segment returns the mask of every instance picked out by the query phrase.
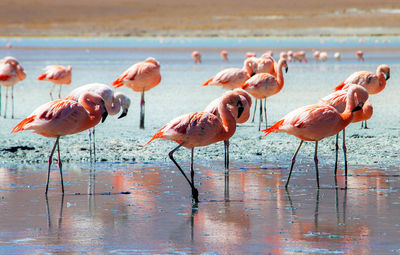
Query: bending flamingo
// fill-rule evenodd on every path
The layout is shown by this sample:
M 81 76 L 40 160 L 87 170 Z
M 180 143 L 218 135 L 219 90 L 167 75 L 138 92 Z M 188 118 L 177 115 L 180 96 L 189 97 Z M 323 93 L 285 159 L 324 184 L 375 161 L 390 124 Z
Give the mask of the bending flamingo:
M 267 124 L 266 102 L 266 98 L 278 93 L 282 88 L 284 84 L 284 81 L 282 69 L 284 67 L 287 73 L 288 69 L 287 63 L 285 59 L 280 59 L 278 62 L 277 77 L 267 73 L 260 73 L 255 75 L 251 78 L 246 81 L 241 87 L 257 99 L 260 99 L 260 113 L 259 130 L 261 129 L 262 115 L 263 111 L 264 111 L 266 126 Z M 264 110 L 262 104 L 262 99 L 265 99 Z
M 200 63 L 202 62 L 201 57 L 201 56 L 200 52 L 196 51 L 194 51 L 192 52 L 192 56 L 194 60 L 194 62 L 195 64 Z
M 249 58 L 244 61 L 243 68 L 239 69 L 240 68 L 231 68 L 225 69 L 219 72 L 213 77 L 206 81 L 202 86 L 212 85 L 213 86 L 221 86 L 225 89 L 231 89 L 238 88 L 248 79 L 255 74 L 257 65 L 253 58 Z
M 169 152 L 169 157 L 174 163 L 183 175 L 191 187 L 192 191 L 192 196 L 195 202 L 198 203 L 198 191 L 194 185 L 194 173 L 193 164 L 194 148 L 208 145 L 229 139 L 236 132 L 236 121 L 235 119 L 240 117 L 243 111 L 243 106 L 240 97 L 234 92 L 228 92 L 219 103 L 218 110 L 220 117 L 208 112 L 195 112 L 186 114 L 175 118 L 157 132 L 147 144 L 158 138 L 175 141 L 179 144 L 176 148 Z M 173 157 L 173 153 L 178 150 L 182 146 L 191 150 L 191 181 L 186 175 L 182 169 Z M 237 114 L 236 118 L 233 113 Z
M 321 103 L 325 103 L 335 108 L 340 113 L 344 112 L 346 107 L 347 101 L 347 97 L 348 89 L 346 90 L 342 90 L 336 91 L 321 99 Z M 365 102 L 361 110 L 355 112 L 351 123 L 355 123 L 361 121 L 365 121 L 371 118 L 373 112 L 373 108 L 369 101 L 365 101 Z M 344 154 L 345 175 L 347 178 L 347 156 L 346 154 L 347 150 L 345 142 L 345 127 L 343 130 L 343 144 L 342 146 Z M 339 133 L 336 134 L 335 155 L 335 177 L 337 172 L 338 156 L 338 141 Z M 360 94 L 356 94 L 356 101 L 362 101 L 363 99 Z M 353 85 L 353 87 L 362 87 L 357 85 Z
M 221 57 L 223 58 L 225 62 L 229 62 L 228 56 L 228 52 L 226 50 L 222 50 L 220 53 Z
M 8 117 L 7 116 L 7 109 L 8 101 L 9 87 L 11 87 L 12 116 L 11 117 L 13 120 L 14 116 L 14 86 L 17 82 L 22 81 L 26 78 L 26 74 L 25 74 L 24 70 L 15 57 L 7 56 L 0 60 L 0 85 L 5 86 L 6 88 L 6 96 L 5 105 L 4 118 Z M 0 116 L 1 114 L 1 88 L 0 86 Z
M 103 122 L 107 116 L 107 112 L 105 108 L 103 100 L 97 95 L 90 93 L 86 93 L 81 96 L 78 102 L 68 99 L 61 99 L 49 102 L 40 106 L 29 116 L 16 125 L 10 133 L 14 133 L 25 130 L 31 130 L 34 132 L 46 137 L 55 137 L 56 141 L 49 156 L 47 181 L 45 194 L 47 194 L 48 190 L 52 158 L 57 146 L 58 154 L 58 164 L 60 172 L 62 191 L 64 194 L 64 188 L 62 170 L 62 165 L 60 157 L 59 140 L 61 136 L 69 135 L 78 133 L 95 126 L 99 123 L 102 118 Z
M 364 55 L 363 51 L 359 50 L 355 52 L 355 54 L 358 60 L 363 61 L 364 61 L 364 59 L 363 55 Z
M 335 88 L 335 90 L 345 90 L 355 84 L 363 86 L 367 90 L 369 94 L 376 94 L 382 91 L 386 86 L 387 81 L 390 77 L 390 67 L 384 64 L 378 66 L 375 74 L 371 72 L 365 71 L 359 71 L 352 74 L 344 81 Z M 365 123 L 362 122 L 362 127 L 367 128 L 367 123 L 365 119 Z
M 122 112 L 118 119 L 126 116 L 131 102 L 129 98 L 124 94 L 120 92 L 114 93 L 111 87 L 105 84 L 97 83 L 91 83 L 79 87 L 73 90 L 66 99 L 70 99 L 78 102 L 81 96 L 88 92 L 92 93 L 101 97 L 104 102 L 105 107 L 109 115 L 115 115 L 119 113 L 122 108 Z M 96 160 L 95 134 L 95 127 L 89 129 L 90 157 L 94 156 L 94 160 Z M 93 135 L 93 140 L 91 139 Z
M 239 88 L 232 91 L 239 96 L 243 106 L 243 111 L 239 118 L 236 118 L 236 123 L 244 123 L 249 119 L 250 115 L 250 110 L 252 102 L 252 100 L 250 96 L 247 92 Z M 219 105 L 221 100 L 223 100 L 225 96 L 231 96 L 231 91 L 227 92 L 222 96 L 212 101 L 204 110 L 204 112 L 209 112 L 219 117 L 220 117 L 218 110 Z M 225 140 L 224 139 L 225 157 L 225 169 L 229 169 L 229 139 Z M 236 117 L 236 114 L 233 115 Z
M 136 92 L 141 92 L 140 111 L 140 128 L 144 130 L 144 122 L 145 114 L 144 109 L 145 107 L 144 92 L 149 90 L 153 88 L 158 85 L 161 81 L 160 67 L 160 63 L 151 57 L 145 60 L 145 61 L 137 63 L 133 65 L 129 68 L 111 84 L 116 88 L 120 87 L 124 85 L 129 88 Z
M 45 67 L 45 73 L 42 74 L 37 77 L 37 80 L 40 80 L 49 81 L 53 83 L 53 85 L 49 93 L 52 100 L 53 100 L 53 98 L 52 93 L 56 84 L 61 86 L 59 86 L 58 98 L 61 98 L 61 90 L 62 86 L 60 85 L 67 85 L 71 84 L 72 74 L 72 67 L 70 66 L 66 67 L 59 65 L 50 65 Z
M 317 186 L 319 189 L 319 181 L 318 160 L 317 156 L 318 148 L 318 141 L 322 140 L 322 139 L 336 134 L 345 128 L 353 119 L 353 113 L 356 111 L 361 110 L 364 103 L 368 98 L 368 93 L 363 87 L 355 86 L 349 89 L 347 93 L 347 101 L 345 111 L 341 113 L 331 106 L 323 103 L 305 106 L 297 109 L 289 113 L 282 119 L 263 131 L 267 135 L 272 132 L 285 132 L 301 139 L 300 145 L 298 147 L 292 158 L 290 170 L 285 187 L 287 188 L 289 183 L 296 156 L 300 149 L 304 141 L 315 141 L 315 151 L 314 158 L 316 174 Z M 361 100 L 357 101 L 356 93 Z

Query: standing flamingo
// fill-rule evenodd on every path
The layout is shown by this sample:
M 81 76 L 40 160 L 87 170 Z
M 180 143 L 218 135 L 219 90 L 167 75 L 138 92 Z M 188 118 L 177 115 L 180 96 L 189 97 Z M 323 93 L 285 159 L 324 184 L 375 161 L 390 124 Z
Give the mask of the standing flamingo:
M 322 52 L 320 52 L 319 60 L 323 62 L 327 61 L 328 59 L 328 53 L 324 51 Z
M 284 84 L 284 81 L 282 69 L 284 66 L 286 73 L 288 70 L 287 61 L 281 58 L 278 62 L 277 77 L 267 73 L 260 73 L 255 75 L 251 78 L 246 81 L 241 87 L 248 92 L 257 99 L 260 99 L 260 111 L 259 130 L 261 129 L 262 113 L 264 111 L 266 126 L 267 124 L 266 102 L 266 98 L 278 93 L 282 88 Z M 262 106 L 262 99 L 265 99 L 264 108 Z
M 62 86 L 60 85 L 67 85 L 71 84 L 72 74 L 72 67 L 70 66 L 65 67 L 60 65 L 50 65 L 45 67 L 45 73 L 42 74 L 37 77 L 37 80 L 40 80 L 49 81 L 53 83 L 53 85 L 49 93 L 52 100 L 53 100 L 53 98 L 52 93 L 54 89 L 56 84 L 61 86 L 59 86 L 58 98 L 61 98 L 61 90 Z
M 116 88 L 120 87 L 124 85 L 128 87 L 137 92 L 141 92 L 140 111 L 140 128 L 144 130 L 144 122 L 145 114 L 144 109 L 145 107 L 144 92 L 149 90 L 158 85 L 161 81 L 160 67 L 160 63 L 151 57 L 142 62 L 136 63 L 129 68 L 111 84 Z
M 364 59 L 363 55 L 364 55 L 363 51 L 359 50 L 355 52 L 355 54 L 358 60 L 363 61 L 364 61 Z
M 221 57 L 223 58 L 225 62 L 229 62 L 228 56 L 228 52 L 226 50 L 222 50 L 220 53 Z
M 344 112 L 346 107 L 347 101 L 347 97 L 348 89 L 346 90 L 342 90 L 336 91 L 332 93 L 321 99 L 321 102 L 329 105 L 335 108 L 340 113 Z M 373 108 L 369 101 L 365 101 L 363 106 L 361 110 L 355 112 L 351 123 L 355 123 L 361 121 L 365 121 L 371 118 L 373 112 Z M 343 144 L 342 146 L 344 154 L 345 175 L 347 178 L 347 156 L 346 154 L 347 150 L 345 142 L 345 127 L 343 130 Z M 337 172 L 338 156 L 338 141 L 339 133 L 336 134 L 335 155 L 335 177 Z M 356 94 L 356 101 L 362 101 L 363 99 L 360 94 Z M 362 86 L 356 85 L 352 85 L 355 87 L 360 87 Z
M 196 64 L 199 63 L 200 65 L 201 61 L 202 63 L 201 56 L 200 52 L 196 51 L 194 51 L 192 52 L 192 56 L 194 60 L 195 65 Z
M 335 90 L 345 90 L 354 85 L 355 84 L 363 86 L 367 90 L 369 94 L 376 94 L 382 91 L 386 86 L 387 81 L 390 77 L 390 67 L 384 64 L 378 66 L 375 74 L 371 72 L 366 71 L 362 71 L 356 72 L 352 74 L 344 81 L 335 88 Z M 362 123 L 362 127 L 367 128 L 367 122 L 366 120 Z
M 236 122 L 242 124 L 240 123 L 244 123 L 249 119 L 250 115 L 250 110 L 252 102 L 252 100 L 249 94 L 245 91 L 241 89 L 237 88 L 232 91 L 239 96 L 243 106 L 243 111 L 239 118 L 236 118 Z M 231 96 L 231 91 L 227 92 L 222 96 L 212 101 L 204 110 L 204 112 L 209 112 L 219 117 L 220 117 L 218 110 L 219 105 L 221 100 L 223 100 L 225 96 Z M 229 170 L 229 138 L 228 140 L 224 140 L 225 156 L 225 169 Z
M 256 57 L 256 53 L 254 52 L 246 52 L 245 57 L 246 58 Z
M 91 83 L 79 87 L 73 90 L 66 99 L 70 99 L 79 102 L 80 97 L 89 92 L 94 94 L 100 96 L 104 102 L 105 107 L 109 115 L 115 115 L 119 113 L 122 108 L 122 114 L 117 118 L 122 118 L 126 116 L 131 102 L 129 98 L 124 94 L 120 92 L 114 93 L 111 87 L 105 84 L 97 83 Z M 94 160 L 96 160 L 95 132 L 95 127 L 89 129 L 89 141 L 90 145 L 89 149 L 91 159 L 93 153 Z M 93 142 L 91 141 L 93 136 Z
M 5 86 L 6 88 L 6 96 L 5 105 L 4 118 L 8 117 L 7 116 L 7 109 L 8 101 L 9 87 L 11 87 L 12 116 L 11 117 L 13 120 L 14 116 L 14 86 L 17 82 L 22 81 L 26 78 L 26 74 L 24 70 L 20 64 L 19 64 L 18 60 L 11 56 L 7 56 L 0 60 L 0 85 Z M 1 88 L 0 86 L 0 116 L 1 114 Z
M 107 116 L 107 112 L 105 108 L 103 100 L 97 95 L 90 93 L 86 93 L 80 97 L 79 102 L 68 99 L 61 99 L 49 102 L 40 106 L 29 116 L 16 125 L 10 133 L 14 133 L 25 130 L 31 130 L 34 132 L 46 137 L 55 137 L 56 141 L 49 156 L 47 181 L 45 194 L 47 194 L 48 190 L 51 164 L 53 155 L 57 145 L 58 155 L 58 164 L 60 172 L 62 191 L 64 194 L 64 188 L 62 170 L 62 165 L 60 157 L 59 140 L 61 136 L 75 134 L 95 126 L 99 123 L 102 118 L 103 122 Z
M 308 62 L 306 58 L 306 54 L 305 51 L 297 51 L 299 52 L 295 52 L 293 56 L 294 61 L 304 62 L 306 63 Z
M 265 132 L 265 136 L 272 132 L 285 132 L 301 139 L 300 145 L 298 147 L 292 158 L 290 170 L 285 187 L 287 188 L 289 183 L 296 156 L 300 149 L 304 141 L 315 141 L 315 151 L 314 158 L 316 174 L 317 186 L 319 189 L 319 181 L 318 160 L 317 156 L 318 148 L 318 141 L 322 140 L 322 139 L 336 134 L 345 128 L 352 121 L 354 112 L 362 109 L 363 104 L 368 98 L 368 93 L 363 87 L 355 86 L 349 89 L 347 93 L 347 99 L 345 111 L 341 113 L 331 106 L 324 103 L 320 103 L 299 108 L 289 113 L 282 119 L 269 128 L 262 131 Z M 361 100 L 359 102 L 356 98 L 356 93 Z
M 208 145 L 229 139 L 236 132 L 236 118 L 240 118 L 243 111 L 243 106 L 240 97 L 234 92 L 228 92 L 220 102 L 218 109 L 220 117 L 208 112 L 195 112 L 186 114 L 175 118 L 157 132 L 147 144 L 158 138 L 175 141 L 179 144 L 176 148 L 169 152 L 169 157 L 174 163 L 183 175 L 191 187 L 192 191 L 192 196 L 196 204 L 198 201 L 198 191 L 194 185 L 194 173 L 193 164 L 194 148 Z M 178 150 L 182 146 L 191 150 L 191 181 L 186 175 L 182 169 L 173 157 L 173 153 Z M 233 112 L 237 113 L 237 117 L 234 116 Z
M 320 51 L 314 49 L 312 50 L 314 59 L 318 62 L 320 61 Z
M 231 89 L 238 88 L 248 79 L 255 74 L 257 65 L 255 59 L 249 58 L 244 61 L 244 65 L 241 69 L 237 68 L 231 68 L 225 69 L 219 72 L 213 77 L 206 81 L 202 86 L 212 85 L 215 86 L 221 86 L 225 89 Z
M 340 52 L 335 52 L 334 54 L 334 58 L 338 61 L 342 60 L 341 59 L 341 55 Z

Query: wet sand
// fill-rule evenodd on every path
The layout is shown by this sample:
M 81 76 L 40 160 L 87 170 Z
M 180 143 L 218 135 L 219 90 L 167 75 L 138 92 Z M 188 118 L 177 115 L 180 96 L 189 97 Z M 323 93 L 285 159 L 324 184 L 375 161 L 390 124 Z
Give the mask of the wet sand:
M 139 0 L 130 1 L 118 0 L 113 1 L 79 0 L 63 1 L 39 0 L 16 1 L 4 0 L 0 2 L 0 34 L 8 36 L 12 35 L 23 36 L 39 35 L 44 36 L 64 35 L 103 36 L 229 36 L 307 35 L 377 35 L 400 34 L 399 23 L 400 25 L 400 6 L 397 0 L 353 0 L 325 1 L 307 0 L 295 3 L 290 0 L 275 0 L 269 1 L 255 0 L 250 3 L 238 0 L 230 0 L 214 1 L 210 0 L 190 1 L 171 0 L 161 3 L 156 0 L 143 1 Z
M 334 180 L 331 169 L 321 169 L 322 189 L 318 192 L 315 188 L 314 168 L 300 163 L 294 173 L 290 189 L 287 193 L 283 186 L 287 173 L 286 169 L 273 164 L 233 163 L 229 176 L 225 177 L 223 168 L 208 167 L 209 163 L 199 162 L 195 163 L 196 183 L 200 192 L 200 203 L 196 206 L 191 206 L 189 187 L 179 172 L 169 164 L 159 162 L 148 164 L 120 164 L 116 165 L 98 164 L 93 169 L 87 164 L 65 164 L 66 195 L 61 196 L 58 171 L 53 170 L 48 198 L 44 194 L 45 181 L 47 172 L 45 165 L 11 169 L 0 168 L 0 207 L 1 219 L 0 251 L 5 254 L 56 253 L 60 254 L 83 253 L 141 254 L 160 253 L 207 253 L 230 254 L 234 253 L 311 254 L 390 254 L 399 252 L 398 235 L 400 225 L 396 223 L 400 204 L 399 195 L 399 176 L 396 169 L 377 169 L 355 166 L 348 180 L 349 189 L 334 189 Z M 343 188 L 343 178 L 341 171 L 337 183 Z

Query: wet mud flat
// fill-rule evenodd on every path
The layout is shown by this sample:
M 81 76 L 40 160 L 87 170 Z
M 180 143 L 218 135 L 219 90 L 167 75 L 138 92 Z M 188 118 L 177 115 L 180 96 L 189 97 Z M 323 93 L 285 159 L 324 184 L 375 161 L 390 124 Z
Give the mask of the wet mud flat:
M 344 189 L 343 171 L 339 170 L 336 189 L 332 168 L 321 167 L 321 189 L 317 190 L 313 165 L 311 161 L 296 165 L 288 191 L 283 188 L 288 171 L 287 167 L 265 162 L 233 162 L 228 176 L 224 171 L 222 161 L 200 161 L 195 164 L 195 180 L 200 193 L 200 202 L 195 205 L 191 203 L 190 189 L 177 169 L 169 162 L 122 164 L 97 163 L 93 165 L 87 164 L 64 164 L 65 196 L 61 194 L 58 171 L 55 166 L 52 172 L 49 194 L 45 197 L 44 192 L 47 170 L 44 164 L 15 168 L 0 168 L 0 225 L 2 230 L 0 237 L 0 252 L 6 254 L 58 253 L 62 254 L 79 253 L 109 253 L 113 254 L 160 253 L 202 253 L 207 252 L 219 254 L 244 253 L 327 254 L 397 254 L 400 250 L 397 237 L 400 230 L 397 220 L 400 207 L 400 176 L 397 168 L 373 168 L 362 166 L 351 166 L 349 170 L 348 189 Z M 188 170 L 190 162 L 182 161 L 182 166 Z

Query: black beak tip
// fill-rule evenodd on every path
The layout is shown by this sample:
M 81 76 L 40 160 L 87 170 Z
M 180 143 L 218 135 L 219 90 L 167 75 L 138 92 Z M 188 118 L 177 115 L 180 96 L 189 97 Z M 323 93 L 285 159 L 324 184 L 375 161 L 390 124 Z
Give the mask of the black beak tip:
M 103 124 L 106 119 L 108 115 L 107 111 L 106 113 L 105 111 L 102 116 L 102 122 Z
M 124 117 L 127 116 L 127 111 L 126 111 L 122 112 L 122 114 L 117 118 L 120 119 Z
M 288 67 L 286 67 L 285 70 L 286 74 L 288 71 Z

